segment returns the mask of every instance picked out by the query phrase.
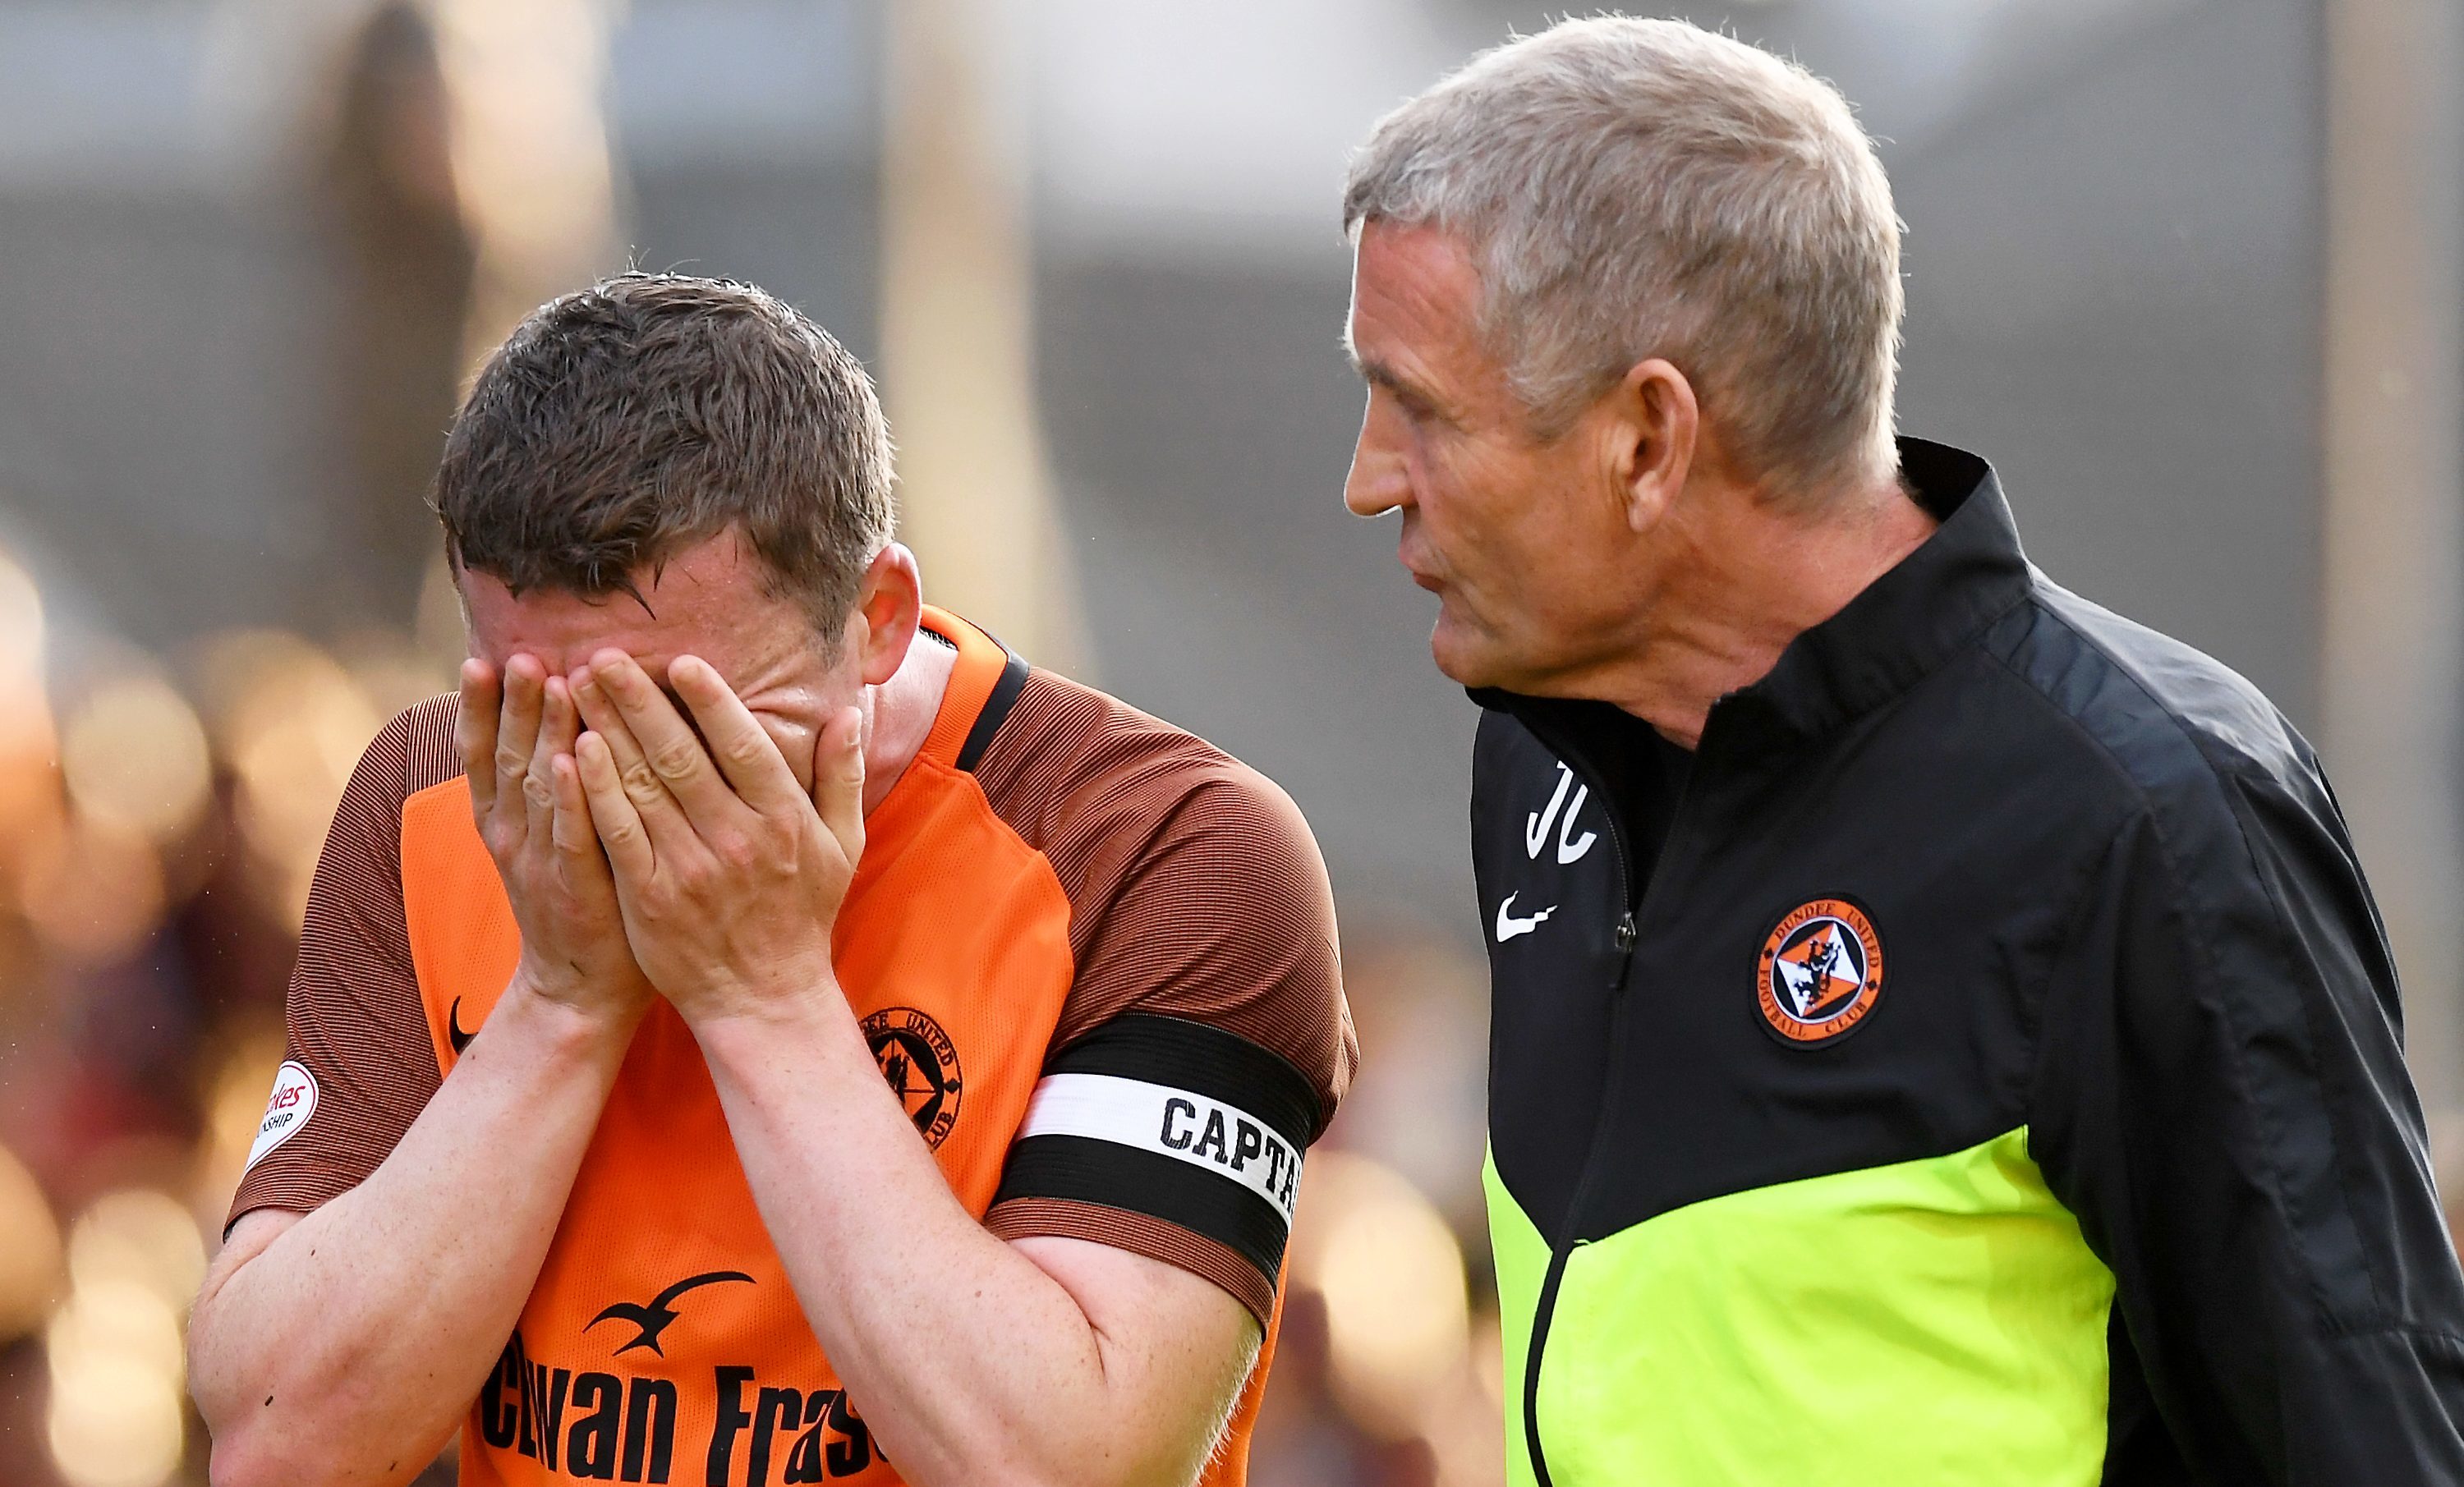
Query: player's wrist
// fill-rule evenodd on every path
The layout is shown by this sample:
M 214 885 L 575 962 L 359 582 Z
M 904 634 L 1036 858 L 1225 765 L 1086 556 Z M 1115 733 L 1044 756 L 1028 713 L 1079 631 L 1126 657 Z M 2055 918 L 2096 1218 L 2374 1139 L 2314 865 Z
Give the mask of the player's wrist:
M 853 1026 L 853 1013 L 833 973 L 825 968 L 817 973 L 784 974 L 766 978 L 763 986 L 740 988 L 732 995 L 712 996 L 690 1008 L 679 1006 L 679 1013 L 709 1053 L 749 1051 L 770 1046 L 808 1046 L 816 1039 Z
M 690 1026 L 725 1022 L 794 1026 L 815 1011 L 845 1004 L 825 942 L 790 952 L 717 954 L 697 962 L 678 964 L 679 957 L 667 956 L 651 966 L 653 982 Z
M 510 1013 L 514 1023 L 553 1049 L 583 1057 L 613 1052 L 621 1056 L 649 1003 L 643 997 L 616 997 L 578 978 L 541 976 L 528 967 L 518 968 L 490 1020 L 492 1024 Z

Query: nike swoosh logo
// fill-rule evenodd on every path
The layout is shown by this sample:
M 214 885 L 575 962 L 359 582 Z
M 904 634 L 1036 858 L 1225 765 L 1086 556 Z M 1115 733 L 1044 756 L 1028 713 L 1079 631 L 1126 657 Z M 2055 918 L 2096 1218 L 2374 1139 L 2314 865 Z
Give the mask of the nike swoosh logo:
M 1500 943 L 1532 931 L 1554 912 L 1556 905 L 1538 909 L 1529 916 L 1517 917 L 1510 914 L 1511 906 L 1519 895 L 1519 889 L 1499 905 L 1495 925 L 1495 938 Z
M 458 1059 L 475 1036 L 476 1030 L 465 1031 L 458 1024 L 459 997 L 451 1006 L 449 1013 L 449 1042 L 453 1053 Z

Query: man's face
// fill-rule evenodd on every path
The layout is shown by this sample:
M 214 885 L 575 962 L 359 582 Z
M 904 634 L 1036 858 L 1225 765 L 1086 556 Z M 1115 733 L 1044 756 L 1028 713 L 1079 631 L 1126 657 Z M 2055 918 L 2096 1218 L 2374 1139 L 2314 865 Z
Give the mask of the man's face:
M 1346 488 L 1346 505 L 1359 516 L 1400 512 L 1399 559 L 1417 583 L 1441 597 L 1431 648 L 1440 669 L 1463 684 L 1547 691 L 1548 679 L 1580 667 L 1608 650 L 1633 611 L 1636 598 L 1616 558 L 1633 542 L 1603 441 L 1584 419 L 1559 439 L 1539 441 L 1500 363 L 1478 335 L 1481 291 L 1473 261 L 1458 240 L 1437 230 L 1371 223 L 1359 234 L 1348 338 L 1356 364 L 1369 384 L 1368 405 Z
M 859 702 L 862 681 L 849 634 L 834 646 L 825 642 L 803 606 L 765 591 L 766 570 L 730 533 L 674 554 L 663 566 L 634 575 L 642 602 L 621 592 L 587 600 L 566 592 L 529 590 L 517 597 L 501 580 L 481 572 L 461 575 L 473 655 L 501 670 L 512 655 L 529 653 L 554 674 L 571 675 L 602 648 L 625 650 L 665 688 L 668 665 L 680 655 L 693 654 L 715 667 L 768 733 L 808 790 L 818 731 L 836 711 Z

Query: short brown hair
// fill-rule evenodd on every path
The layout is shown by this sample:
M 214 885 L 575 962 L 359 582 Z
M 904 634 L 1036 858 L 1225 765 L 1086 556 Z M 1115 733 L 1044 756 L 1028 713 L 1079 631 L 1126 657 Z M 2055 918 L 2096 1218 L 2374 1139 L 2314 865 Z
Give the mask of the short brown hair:
M 757 286 L 684 275 L 628 273 L 551 301 L 527 317 L 487 362 L 453 423 L 431 496 L 455 567 L 488 574 L 518 592 L 536 587 L 592 597 L 633 590 L 631 574 L 732 528 L 772 571 L 776 593 L 800 601 L 833 640 L 854 605 L 864 570 L 892 536 L 890 439 L 870 380 L 857 360 L 815 322 Z

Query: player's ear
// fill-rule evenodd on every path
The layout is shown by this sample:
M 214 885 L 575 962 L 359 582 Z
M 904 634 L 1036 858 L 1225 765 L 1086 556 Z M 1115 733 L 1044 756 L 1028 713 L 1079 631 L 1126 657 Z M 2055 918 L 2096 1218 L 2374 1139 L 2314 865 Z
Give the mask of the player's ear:
M 856 659 L 864 684 L 876 687 L 889 681 L 902 666 L 921 621 L 920 572 L 912 551 L 895 542 L 887 545 L 869 566 L 861 583 L 855 615 L 850 619 L 848 642 L 857 649 Z

